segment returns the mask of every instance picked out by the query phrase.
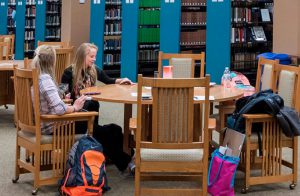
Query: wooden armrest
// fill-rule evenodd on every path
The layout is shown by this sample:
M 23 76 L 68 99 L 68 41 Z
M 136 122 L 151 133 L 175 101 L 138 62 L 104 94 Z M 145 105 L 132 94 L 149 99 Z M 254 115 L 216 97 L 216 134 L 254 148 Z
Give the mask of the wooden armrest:
M 243 117 L 247 119 L 262 119 L 265 118 L 263 119 L 269 118 L 273 118 L 273 116 L 269 114 L 243 114 Z
M 41 115 L 41 120 L 46 121 L 55 121 L 74 120 L 78 120 L 82 121 L 89 120 L 91 118 L 93 118 L 98 115 L 98 112 L 76 112 L 74 113 L 67 114 L 61 115 Z

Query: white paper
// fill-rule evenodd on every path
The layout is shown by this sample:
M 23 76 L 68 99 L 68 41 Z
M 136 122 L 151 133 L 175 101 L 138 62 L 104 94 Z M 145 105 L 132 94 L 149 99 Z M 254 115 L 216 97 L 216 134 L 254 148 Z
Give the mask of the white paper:
M 0 63 L 0 66 L 13 66 L 13 64 L 11 63 Z
M 169 3 L 171 1 L 169 0 L 165 0 L 165 3 Z
M 174 3 L 174 0 L 169 0 L 170 3 Z
M 151 98 L 151 94 L 146 93 L 142 93 L 142 98 Z M 131 96 L 136 97 L 137 97 L 137 93 L 131 93 Z
M 124 3 L 129 4 L 130 3 L 129 0 L 125 0 L 127 1 Z
M 133 4 L 135 2 L 133 0 L 129 0 L 129 3 Z
M 205 96 L 194 96 L 194 100 L 197 101 L 204 101 L 205 100 Z M 209 96 L 209 100 L 215 100 L 214 96 Z
M 218 0 L 212 0 L 212 2 L 218 2 Z

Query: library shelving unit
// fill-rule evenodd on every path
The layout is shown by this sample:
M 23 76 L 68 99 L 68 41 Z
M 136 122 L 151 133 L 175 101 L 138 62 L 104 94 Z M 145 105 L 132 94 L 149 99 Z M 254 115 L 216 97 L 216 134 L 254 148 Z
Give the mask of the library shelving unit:
M 180 48 L 181 52 L 195 53 L 199 53 L 205 51 L 206 47 L 206 0 L 182 0 L 181 3 L 181 23 L 180 44 Z
M 24 47 L 24 57 L 33 58 L 35 47 L 35 38 L 36 20 L 36 1 L 34 0 L 26 0 L 25 18 L 25 22 Z
M 138 27 L 138 72 L 146 76 L 153 76 L 154 71 L 157 70 L 158 64 L 158 55 L 160 48 L 160 0 L 150 0 L 152 1 L 144 0 L 140 0 L 139 3 Z
M 122 24 L 122 1 L 120 0 L 106 0 L 105 3 L 104 27 L 103 48 L 103 68 L 109 76 L 114 77 L 120 77 L 121 73 L 120 74 L 121 56 L 121 46 Z
M 61 7 L 62 3 L 61 0 L 47 0 L 46 5 L 46 10 L 45 29 L 44 40 L 46 41 L 50 41 L 57 42 L 61 41 Z
M 231 2 L 232 8 L 231 27 L 231 70 L 242 72 L 244 74 L 249 78 L 251 84 L 255 86 L 257 66 L 257 55 L 264 52 L 272 52 L 273 34 L 273 16 L 272 12 L 273 8 L 273 0 L 255 0 L 247 1 L 235 0 Z
M 7 5 L 7 34 L 15 34 L 15 24 L 16 8 L 16 1 L 14 0 L 8 0 Z

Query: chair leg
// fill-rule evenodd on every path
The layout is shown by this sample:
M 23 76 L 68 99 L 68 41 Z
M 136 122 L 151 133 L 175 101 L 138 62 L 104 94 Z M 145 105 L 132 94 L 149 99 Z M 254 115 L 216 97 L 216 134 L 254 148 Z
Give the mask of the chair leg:
M 135 169 L 135 196 L 139 196 L 140 194 L 140 166 L 137 166 Z
M 36 195 L 37 194 L 40 182 L 39 183 L 40 179 L 40 161 L 41 153 L 38 149 L 34 154 L 35 157 L 34 162 L 34 189 L 32 191 L 32 195 Z
M 16 147 L 16 151 L 15 164 L 15 175 L 13 179 L 12 180 L 13 183 L 17 183 L 17 182 L 19 179 L 20 172 L 20 168 L 18 162 L 18 161 L 20 158 L 20 150 L 21 150 L 19 145 L 17 143 Z
M 297 181 L 298 173 L 298 137 L 294 137 L 293 140 L 293 166 L 292 170 L 293 174 L 293 181 L 291 185 L 290 183 L 290 189 L 294 189 L 296 185 Z

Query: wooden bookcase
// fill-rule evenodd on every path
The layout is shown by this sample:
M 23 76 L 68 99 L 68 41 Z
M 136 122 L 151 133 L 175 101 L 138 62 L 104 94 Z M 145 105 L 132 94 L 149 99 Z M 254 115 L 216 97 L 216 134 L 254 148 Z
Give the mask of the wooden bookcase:
M 251 84 L 255 86 L 257 65 L 257 55 L 261 53 L 268 52 L 272 52 L 273 34 L 273 0 L 253 0 L 249 1 L 235 0 L 231 2 L 232 8 L 232 14 L 231 22 L 232 26 L 231 31 L 231 70 L 237 71 L 242 73 L 247 76 Z M 257 39 L 254 34 L 264 33 L 266 39 Z M 263 32 L 256 30 L 258 29 L 263 29 Z

